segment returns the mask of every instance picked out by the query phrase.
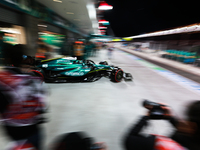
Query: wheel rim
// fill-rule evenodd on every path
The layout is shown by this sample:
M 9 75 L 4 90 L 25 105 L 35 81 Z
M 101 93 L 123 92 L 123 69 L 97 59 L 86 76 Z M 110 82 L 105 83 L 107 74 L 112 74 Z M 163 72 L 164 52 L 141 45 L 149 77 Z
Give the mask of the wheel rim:
M 118 80 L 122 78 L 122 72 L 120 72 L 116 75 L 118 76 L 116 77 Z
M 123 71 L 121 69 L 119 70 L 115 73 L 115 79 L 118 83 L 119 82 L 122 80 L 123 76 Z

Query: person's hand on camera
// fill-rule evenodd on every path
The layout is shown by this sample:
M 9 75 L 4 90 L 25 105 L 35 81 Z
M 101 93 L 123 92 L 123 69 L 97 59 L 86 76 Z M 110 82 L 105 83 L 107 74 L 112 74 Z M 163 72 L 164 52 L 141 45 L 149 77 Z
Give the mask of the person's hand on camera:
M 145 116 L 149 116 L 148 117 L 150 116 L 150 111 L 148 111 Z
M 164 105 L 159 107 L 164 111 L 164 115 L 163 113 L 164 117 L 164 118 L 162 116 L 162 119 L 168 119 L 172 116 L 171 110 L 170 107 L 169 108 L 166 104 L 162 103 L 158 103 L 161 105 Z M 151 112 L 154 108 L 154 106 L 148 105 L 144 107 L 146 107 L 149 111 L 147 112 L 145 116 L 147 116 L 151 118 Z
M 165 111 L 165 116 L 172 116 L 171 109 L 169 107 L 165 106 L 162 106 L 164 107 L 160 107 Z
M 102 142 L 95 143 L 96 146 L 98 146 L 96 147 L 97 149 L 94 150 L 107 150 L 107 148 L 106 146 L 105 143 Z M 98 147 L 98 148 L 97 148 Z
M 164 110 L 166 118 L 167 117 L 171 117 L 172 115 L 170 107 L 166 104 L 164 103 L 160 103 L 158 104 L 165 105 L 160 107 Z
M 165 106 L 160 107 L 164 110 L 165 114 L 163 119 L 169 119 L 173 116 L 170 108 L 171 107 Z

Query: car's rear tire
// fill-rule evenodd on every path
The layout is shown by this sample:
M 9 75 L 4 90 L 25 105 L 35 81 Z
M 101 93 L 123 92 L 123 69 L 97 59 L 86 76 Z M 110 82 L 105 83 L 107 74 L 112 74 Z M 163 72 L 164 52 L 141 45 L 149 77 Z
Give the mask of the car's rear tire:
M 121 82 L 122 78 L 123 80 L 123 75 L 124 73 L 122 69 L 114 69 L 111 73 L 111 81 L 116 82 Z

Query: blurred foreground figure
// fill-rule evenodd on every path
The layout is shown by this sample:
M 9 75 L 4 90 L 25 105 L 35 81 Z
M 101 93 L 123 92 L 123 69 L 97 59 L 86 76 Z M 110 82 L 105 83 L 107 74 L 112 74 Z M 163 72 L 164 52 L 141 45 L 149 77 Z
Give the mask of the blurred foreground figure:
M 56 140 L 53 144 L 53 146 L 49 149 L 54 150 L 106 150 L 106 145 L 105 147 L 104 143 L 94 143 L 94 139 L 87 136 L 85 133 L 81 132 L 74 132 L 66 134 L 65 134 L 61 136 L 57 139 Z
M 7 63 L 6 60 L 8 56 L 7 57 L 8 53 L 6 52 L 10 51 L 8 50 L 12 48 L 12 45 L 4 42 L 3 38 L 4 34 L 4 32 L 0 32 L 0 66 L 2 66 L 6 64 Z
M 48 59 L 46 55 L 46 54 L 48 51 L 48 47 L 46 45 L 42 44 L 40 44 L 37 49 L 37 52 L 35 56 L 37 58 L 35 59 L 42 60 Z
M 144 106 L 149 109 L 148 115 L 141 117 L 141 118 L 137 124 L 133 126 L 133 127 L 128 133 L 125 138 L 124 145 L 126 150 L 200 150 L 200 101 L 196 101 L 192 103 L 191 103 L 187 109 L 186 114 L 189 120 L 185 121 L 179 120 L 172 116 L 168 107 L 164 106 L 161 104 L 156 103 L 156 105 L 154 105 Z M 141 135 L 141 131 L 143 127 L 148 125 L 148 121 L 153 119 L 165 119 L 169 121 L 174 126 L 176 130 L 173 134 L 172 136 L 168 137 L 157 135 L 149 135 L 148 137 Z M 161 114 L 163 113 L 164 115 Z
M 45 98 L 45 92 L 42 83 L 41 78 L 30 75 L 26 73 L 26 75 L 22 70 L 21 63 L 23 60 L 23 56 L 25 48 L 24 45 L 15 45 L 9 52 L 10 62 L 12 65 L 12 67 L 6 67 L 0 71 L 0 112 L 2 117 L 1 121 L 7 134 L 14 142 L 13 148 L 20 150 L 20 148 L 25 147 L 32 145 L 36 150 L 41 150 L 41 146 L 42 136 L 41 131 L 40 124 L 44 122 L 42 114 L 46 111 Z M 15 149 L 10 148 L 11 150 Z
M 84 49 L 83 42 L 80 41 L 76 41 L 73 48 L 74 49 L 74 53 L 75 57 L 77 57 L 78 60 L 82 60 L 83 58 L 84 53 Z

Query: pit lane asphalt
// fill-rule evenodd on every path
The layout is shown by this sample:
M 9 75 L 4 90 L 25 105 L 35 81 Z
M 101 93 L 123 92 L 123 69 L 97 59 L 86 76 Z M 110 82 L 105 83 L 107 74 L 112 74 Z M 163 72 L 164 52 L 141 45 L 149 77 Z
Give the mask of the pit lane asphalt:
M 111 60 L 108 59 L 106 50 L 101 50 L 96 57 L 89 58 L 97 63 L 103 60 L 107 60 L 109 64 L 121 67 L 123 70 L 132 74 L 134 78 L 133 82 L 127 82 L 123 81 L 119 83 L 110 82 L 106 77 L 92 83 L 78 83 L 46 84 L 49 88 L 51 93 L 48 99 L 50 104 L 50 107 L 48 115 L 50 122 L 44 124 L 45 139 L 45 146 L 52 144 L 52 141 L 59 135 L 65 133 L 77 131 L 85 131 L 90 136 L 94 137 L 99 142 L 106 142 L 108 150 L 122 150 L 122 139 L 127 130 L 138 120 L 140 116 L 146 114 L 146 110 L 141 105 L 143 99 L 148 99 L 157 102 L 165 103 L 171 106 L 174 114 L 180 117 L 184 117 L 183 113 L 189 102 L 193 100 L 199 99 L 199 94 L 161 75 L 147 67 L 141 64 L 124 53 L 117 50 L 113 52 L 113 56 Z M 150 132 L 159 134 L 168 135 L 173 129 L 169 123 L 165 121 L 152 121 L 153 128 L 146 129 L 145 133 Z M 3 133 L 2 128 L 0 131 L 0 147 L 5 147 L 9 141 Z

